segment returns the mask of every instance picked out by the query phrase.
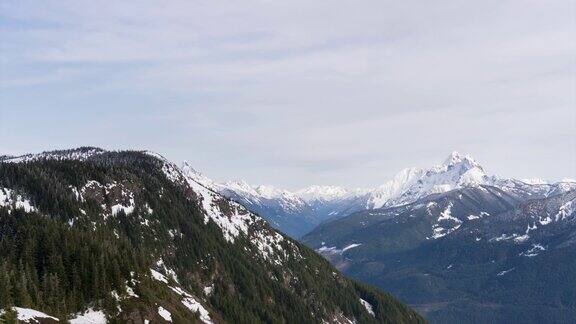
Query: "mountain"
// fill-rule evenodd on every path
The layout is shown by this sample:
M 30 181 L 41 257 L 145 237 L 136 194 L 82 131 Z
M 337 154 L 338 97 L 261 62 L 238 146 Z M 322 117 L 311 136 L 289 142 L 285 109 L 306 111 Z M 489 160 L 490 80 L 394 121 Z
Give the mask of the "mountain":
M 354 191 L 349 191 L 342 188 L 331 186 L 313 186 L 299 191 L 293 192 L 265 185 L 253 186 L 244 181 L 233 181 L 222 183 L 218 183 L 201 174 L 185 161 L 182 167 L 183 172 L 190 178 L 210 189 L 244 206 L 249 210 L 265 218 L 272 226 L 293 237 L 297 238 L 309 231 L 319 224 L 340 214 L 346 215 L 357 210 L 353 203 L 357 198 Z
M 486 176 L 480 167 L 470 159 L 452 159 L 434 172 L 426 172 L 410 185 L 406 191 L 383 203 L 381 208 L 357 212 L 343 218 L 323 224 L 301 239 L 304 243 L 316 249 L 346 274 L 363 282 L 385 288 L 403 301 L 414 307 L 433 323 L 573 323 L 576 319 L 576 214 L 576 185 L 573 181 L 550 184 L 540 182 L 527 182 Z
M 244 181 L 217 183 L 204 176 L 185 163 L 183 169 L 200 183 L 243 205 L 248 209 L 264 217 L 276 228 L 295 238 L 299 238 L 324 222 L 343 217 L 355 212 L 409 204 L 432 194 L 447 192 L 456 189 L 484 185 L 494 186 L 524 197 L 544 197 L 554 193 L 554 190 L 563 190 L 576 186 L 573 182 L 550 184 L 540 180 L 520 180 L 504 178 L 487 174 L 482 166 L 471 157 L 453 151 L 440 165 L 429 168 L 410 168 L 402 170 L 389 181 L 375 188 L 351 190 L 335 186 L 314 186 L 295 191 L 282 190 L 269 186 L 252 186 Z
M 268 186 L 263 186 L 253 187 L 243 181 L 228 182 L 223 184 L 219 184 L 204 176 L 185 162 L 182 167 L 183 172 L 189 177 L 205 187 L 241 204 L 251 211 L 265 218 L 274 227 L 281 230 L 286 233 L 296 237 L 303 233 L 302 228 L 310 229 L 318 223 L 310 214 L 308 204 L 294 194 L 285 190 L 281 190 Z
M 310 249 L 273 229 L 263 219 L 205 185 L 207 180 L 180 168 L 155 153 L 130 151 L 114 152 L 87 147 L 78 149 L 48 152 L 17 157 L 0 156 L 0 320 L 46 323 L 65 321 L 72 323 L 196 323 L 420 323 L 425 322 L 419 315 L 387 294 L 345 278 L 325 260 Z

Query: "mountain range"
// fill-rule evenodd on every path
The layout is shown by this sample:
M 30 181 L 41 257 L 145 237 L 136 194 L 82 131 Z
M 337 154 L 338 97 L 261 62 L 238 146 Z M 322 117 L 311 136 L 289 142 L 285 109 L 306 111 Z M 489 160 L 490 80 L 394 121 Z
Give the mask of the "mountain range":
M 252 211 L 264 217 L 275 227 L 293 237 L 298 238 L 307 233 L 320 224 L 326 221 L 343 217 L 355 212 L 404 205 L 433 194 L 446 192 L 456 189 L 481 185 L 489 185 L 524 196 L 546 196 L 558 191 L 576 187 L 576 183 L 572 179 L 556 183 L 548 183 L 539 179 L 524 180 L 510 179 L 487 174 L 482 166 L 471 157 L 453 151 L 442 164 L 428 168 L 408 168 L 401 171 L 389 181 L 377 187 L 366 189 L 347 189 L 336 186 L 321 186 L 315 185 L 296 191 L 285 190 L 266 185 L 254 186 L 244 181 L 235 181 L 218 183 L 206 177 L 185 162 L 182 168 L 187 175 L 215 191 L 243 205 Z
M 46 323 L 68 322 L 73 323 L 347 323 L 424 323 L 422 317 L 384 292 L 346 278 L 314 251 L 269 226 L 265 220 L 212 189 L 188 170 L 183 170 L 159 155 L 144 151 L 127 151 L 111 152 L 96 148 L 85 147 L 80 149 L 47 152 L 16 157 L 0 156 L 0 319 L 7 322 Z
M 576 317 L 576 182 L 569 180 L 551 183 L 540 180 L 522 180 L 490 175 L 474 158 L 454 152 L 438 166 L 404 169 L 391 180 L 375 188 L 350 190 L 334 186 L 312 186 L 295 192 L 267 186 L 252 186 L 243 181 L 218 183 L 202 175 L 186 162 L 180 167 L 153 153 L 144 151 L 111 152 L 90 147 L 20 156 L 0 156 L 0 310 L 0 317 L 54 324 L 59 318 L 73 323 L 126 322 L 176 322 L 359 323 L 382 322 L 408 323 L 425 321 L 412 308 L 433 323 L 573 323 Z M 365 284 L 390 292 L 396 299 Z
M 482 168 L 470 158 L 461 159 L 454 155 L 440 167 L 433 168 L 408 186 L 407 190 L 384 203 L 380 208 L 360 211 L 322 224 L 303 237 L 302 241 L 322 254 L 347 275 L 369 284 L 384 288 L 416 309 L 433 323 L 573 323 L 576 319 L 576 249 L 576 182 L 568 181 L 549 184 L 542 181 L 522 181 L 485 175 Z
M 576 241 L 576 181 L 547 182 L 537 179 L 514 179 L 487 174 L 483 166 L 471 157 L 454 152 L 439 165 L 428 168 L 410 168 L 401 171 L 390 181 L 376 188 L 349 190 L 337 187 L 314 186 L 294 192 L 266 187 L 253 187 L 243 182 L 209 184 L 215 190 L 269 219 L 277 228 L 297 237 L 302 234 L 301 241 L 323 255 L 340 270 L 355 279 L 387 290 L 417 310 L 433 323 L 573 323 L 576 319 L 576 263 L 573 252 Z

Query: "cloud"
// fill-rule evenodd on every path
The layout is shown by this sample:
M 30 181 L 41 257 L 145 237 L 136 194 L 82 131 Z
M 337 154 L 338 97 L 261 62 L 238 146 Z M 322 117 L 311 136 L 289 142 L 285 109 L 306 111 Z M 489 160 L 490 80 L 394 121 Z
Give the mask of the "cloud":
M 0 116 L 5 120 L 28 118 L 38 126 L 37 133 L 28 134 L 13 150 L 45 149 L 57 143 L 42 143 L 45 116 L 55 111 L 59 114 L 76 111 L 70 119 L 82 125 L 91 133 L 105 131 L 95 144 L 110 147 L 121 145 L 158 149 L 175 159 L 190 159 L 210 175 L 222 178 L 243 177 L 253 182 L 265 182 L 294 187 L 316 182 L 360 186 L 377 184 L 405 166 L 433 163 L 453 149 L 465 150 L 487 162 L 496 172 L 519 177 L 575 177 L 576 151 L 576 114 L 573 14 L 565 7 L 574 5 L 574 1 L 485 1 L 474 3 L 455 1 L 289 1 L 135 1 L 37 1 L 19 0 L 0 3 L 2 51 L 0 85 L 5 108 L 0 108 Z M 74 132 L 75 141 L 67 140 L 77 127 L 64 127 L 55 131 L 59 147 L 94 138 Z M 6 121 L 2 136 L 11 140 L 19 138 L 19 130 Z M 133 122 L 107 128 L 117 115 Z M 516 161 L 522 159 L 525 167 L 518 168 Z

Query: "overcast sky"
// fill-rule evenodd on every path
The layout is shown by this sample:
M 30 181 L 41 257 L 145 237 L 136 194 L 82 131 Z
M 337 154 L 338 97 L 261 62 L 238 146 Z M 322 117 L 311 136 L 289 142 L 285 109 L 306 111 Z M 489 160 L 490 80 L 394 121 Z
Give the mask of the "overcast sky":
M 310 184 L 333 184 L 351 187 L 380 185 L 403 167 L 439 164 L 453 149 L 473 156 L 491 173 L 518 178 L 537 177 L 548 179 L 576 178 L 576 0 L 518 1 L 384 1 L 265 0 L 257 1 L 104 1 L 58 0 L 50 1 L 6 0 L 0 1 L 0 154 L 13 154 L 89 145 L 112 149 L 151 149 L 176 162 L 186 160 L 207 175 L 218 180 L 238 179 L 296 189 Z

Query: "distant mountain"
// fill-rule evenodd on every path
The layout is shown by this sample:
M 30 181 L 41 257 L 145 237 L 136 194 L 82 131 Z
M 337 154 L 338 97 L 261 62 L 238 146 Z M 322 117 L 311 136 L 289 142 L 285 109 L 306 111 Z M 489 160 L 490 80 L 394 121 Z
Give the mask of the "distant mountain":
M 463 160 L 463 164 L 450 162 L 445 164 L 440 173 L 431 172 L 424 178 L 450 179 L 450 190 L 445 192 L 447 181 L 414 181 L 409 190 L 384 204 L 382 208 L 360 212 L 320 225 L 301 240 L 321 253 L 346 274 L 364 282 L 385 288 L 417 309 L 433 323 L 575 323 L 576 316 L 576 183 L 570 182 L 552 184 L 487 177 L 475 163 Z M 441 185 L 441 190 L 429 189 Z M 451 173 L 457 177 L 445 176 Z
M 340 213 L 345 215 L 357 210 L 354 203 L 358 198 L 356 194 L 338 187 L 324 186 L 314 186 L 296 192 L 292 192 L 265 185 L 253 186 L 243 181 L 234 181 L 222 183 L 218 183 L 206 177 L 185 162 L 182 167 L 183 172 L 204 186 L 228 198 L 241 204 L 251 211 L 265 218 L 272 226 L 293 237 L 297 238 L 324 221 L 337 217 Z
M 213 190 L 213 184 L 188 168 L 182 170 L 155 153 L 130 151 L 112 152 L 87 147 L 78 149 L 0 158 L 0 320 L 42 323 L 68 322 L 73 323 L 239 323 L 423 323 L 420 316 L 385 293 L 345 278 L 325 260 L 310 249 L 274 230 L 261 218 Z M 257 194 L 263 196 L 269 193 L 263 188 Z
M 482 166 L 471 157 L 453 151 L 440 165 L 429 168 L 409 168 L 401 171 L 389 181 L 375 188 L 350 190 L 335 186 L 313 186 L 296 191 L 281 190 L 270 186 L 252 186 L 243 181 L 217 183 L 203 176 L 186 163 L 183 168 L 189 175 L 213 190 L 239 203 L 268 220 L 274 227 L 297 239 L 323 222 L 343 217 L 355 212 L 409 204 L 432 194 L 442 193 L 457 189 L 484 185 L 493 186 L 522 197 L 543 197 L 575 187 L 575 182 L 563 182 L 550 184 L 540 180 L 520 180 L 504 178 L 487 174 Z

